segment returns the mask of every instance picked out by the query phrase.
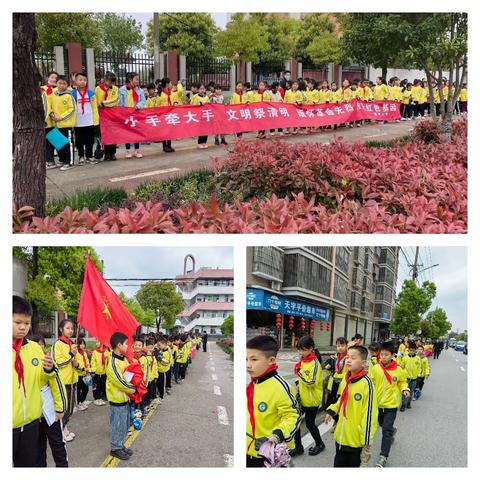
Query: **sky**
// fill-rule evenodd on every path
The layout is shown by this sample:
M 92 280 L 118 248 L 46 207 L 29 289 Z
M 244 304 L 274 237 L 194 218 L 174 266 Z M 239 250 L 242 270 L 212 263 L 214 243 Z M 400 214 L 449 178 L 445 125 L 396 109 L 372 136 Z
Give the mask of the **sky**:
M 94 247 L 97 253 L 104 262 L 104 278 L 172 278 L 183 273 L 184 258 L 187 254 L 191 254 L 195 257 L 197 270 L 201 267 L 233 268 L 233 247 L 195 247 L 191 248 L 181 247 Z M 131 298 L 139 288 L 140 284 L 133 286 L 124 286 L 122 285 L 135 283 L 122 281 L 123 282 L 108 282 L 117 293 L 122 291 Z M 189 260 L 187 268 L 191 269 L 191 261 Z
M 142 24 L 142 30 L 145 36 L 146 35 L 147 29 L 147 22 L 153 18 L 153 12 L 145 13 L 131 12 L 127 12 L 125 16 L 131 16 Z M 227 21 L 227 13 L 211 13 L 217 26 L 223 29 L 226 25 Z
M 444 309 L 452 326 L 452 330 L 462 332 L 468 328 L 467 321 L 467 248 L 459 247 L 420 247 L 420 262 L 426 267 L 437 264 L 439 265 L 418 275 L 420 282 L 427 280 L 433 280 L 437 287 L 437 296 L 433 303 L 431 308 L 440 307 Z M 407 266 L 407 261 L 401 252 L 399 258 L 399 271 L 397 287 L 397 293 L 400 291 L 405 278 L 411 278 L 411 267 Z M 402 249 L 413 264 L 415 253 L 415 247 L 407 247 Z

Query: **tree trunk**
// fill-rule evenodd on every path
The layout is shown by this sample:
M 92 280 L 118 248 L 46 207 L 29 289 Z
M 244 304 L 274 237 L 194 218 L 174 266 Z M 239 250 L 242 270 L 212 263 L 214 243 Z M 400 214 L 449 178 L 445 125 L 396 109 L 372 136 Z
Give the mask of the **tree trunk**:
M 17 207 L 30 206 L 34 208 L 36 215 L 43 216 L 46 197 L 45 133 L 44 111 L 37 79 L 37 70 L 34 58 L 34 53 L 36 46 L 35 17 L 33 13 L 13 13 L 13 199 Z
M 387 82 L 386 75 L 387 77 L 388 67 L 386 66 L 382 66 L 382 77 L 385 81 L 386 82 Z

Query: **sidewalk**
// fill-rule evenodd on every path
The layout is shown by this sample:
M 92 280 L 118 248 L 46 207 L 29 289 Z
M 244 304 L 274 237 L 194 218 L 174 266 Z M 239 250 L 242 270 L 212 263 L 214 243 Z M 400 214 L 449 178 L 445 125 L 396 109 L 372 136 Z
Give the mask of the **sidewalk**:
M 231 148 L 236 138 L 232 135 L 226 135 L 228 147 L 213 145 L 214 137 L 209 137 L 208 142 L 209 148 L 204 150 L 197 150 L 197 138 L 190 138 L 171 142 L 177 152 L 168 154 L 162 152 L 162 143 L 154 143 L 140 146 L 145 158 L 139 159 L 125 159 L 125 150 L 123 145 L 118 149 L 116 162 L 102 162 L 96 165 L 86 165 L 63 172 L 57 169 L 47 171 L 47 199 L 61 198 L 79 191 L 100 187 L 123 188 L 132 193 L 141 183 L 160 180 L 205 167 L 213 167 L 215 158 L 221 158 L 227 155 L 227 148 Z M 342 128 L 304 135 L 276 137 L 262 141 L 280 141 L 293 144 L 298 143 L 317 142 L 328 143 L 337 138 L 350 142 L 377 140 L 386 141 L 409 134 L 415 124 L 414 120 L 405 122 L 384 124 L 368 123 L 358 128 Z M 256 133 L 244 133 L 243 140 L 249 143 L 256 141 Z

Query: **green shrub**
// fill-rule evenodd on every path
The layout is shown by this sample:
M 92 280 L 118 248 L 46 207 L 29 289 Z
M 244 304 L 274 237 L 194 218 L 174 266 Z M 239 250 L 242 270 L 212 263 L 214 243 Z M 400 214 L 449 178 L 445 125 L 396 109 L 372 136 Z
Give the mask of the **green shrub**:
M 72 210 L 80 210 L 86 207 L 91 211 L 109 207 L 119 207 L 127 199 L 128 195 L 124 189 L 98 188 L 75 193 L 75 194 L 59 199 L 55 199 L 47 202 L 46 207 L 46 215 L 56 215 L 63 211 L 68 206 L 72 208 Z

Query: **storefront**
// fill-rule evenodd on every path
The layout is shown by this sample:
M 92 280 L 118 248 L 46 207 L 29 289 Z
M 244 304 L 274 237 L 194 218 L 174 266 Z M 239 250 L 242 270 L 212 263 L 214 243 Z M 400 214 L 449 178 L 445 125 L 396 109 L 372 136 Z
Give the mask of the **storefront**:
M 331 313 L 330 309 L 304 301 L 259 289 L 247 289 L 247 340 L 257 335 L 268 335 L 276 337 L 281 348 L 294 349 L 299 338 L 305 335 L 312 335 L 318 345 L 329 345 L 331 334 Z

